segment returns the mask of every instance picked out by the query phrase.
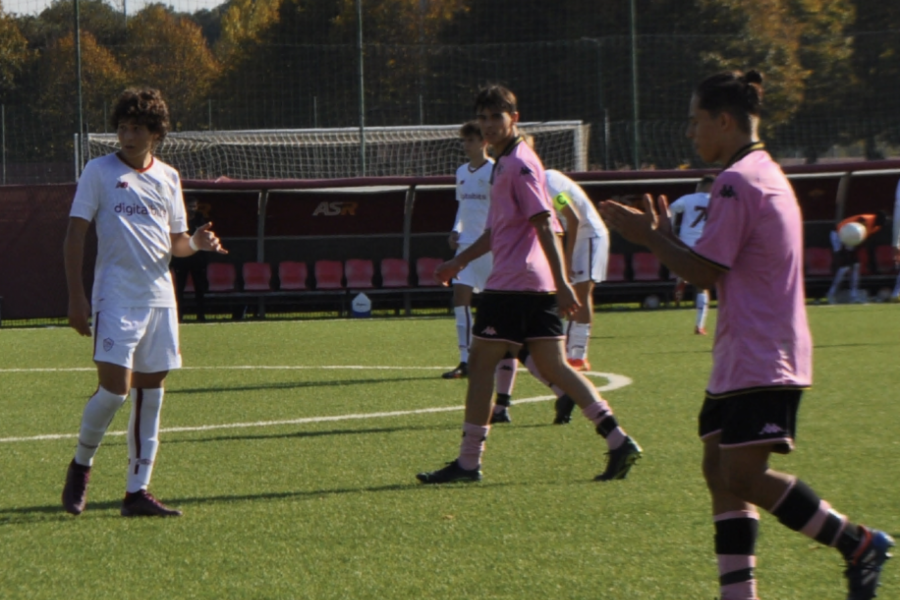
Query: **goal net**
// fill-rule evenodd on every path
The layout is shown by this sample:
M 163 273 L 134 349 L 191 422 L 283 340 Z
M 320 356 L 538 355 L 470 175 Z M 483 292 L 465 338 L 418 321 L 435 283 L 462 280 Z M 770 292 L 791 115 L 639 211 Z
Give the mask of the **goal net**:
M 288 130 L 170 132 L 155 153 L 160 159 L 176 168 L 184 179 L 324 179 L 360 176 L 410 176 L 453 175 L 466 160 L 458 137 L 459 125 L 375 127 L 365 129 L 365 170 L 363 174 L 360 158 L 361 145 L 359 128 Z M 534 137 L 535 148 L 547 168 L 565 171 L 586 171 L 590 126 L 579 121 L 520 123 L 519 130 Z M 85 155 L 87 160 L 118 150 L 116 134 L 90 133 Z

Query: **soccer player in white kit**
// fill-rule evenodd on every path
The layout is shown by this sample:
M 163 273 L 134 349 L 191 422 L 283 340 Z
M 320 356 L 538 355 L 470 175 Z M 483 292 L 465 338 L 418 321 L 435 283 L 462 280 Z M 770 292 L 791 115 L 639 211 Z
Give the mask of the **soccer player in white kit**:
M 689 248 L 693 248 L 703 231 L 704 226 L 708 218 L 709 192 L 716 177 L 707 174 L 699 182 L 694 193 L 683 196 L 679 198 L 668 207 L 672 215 L 681 215 L 680 225 L 678 231 L 679 237 Z M 709 300 L 708 290 L 698 288 L 695 299 L 696 309 L 695 334 L 706 335 L 705 324 L 707 316 Z M 675 295 L 676 303 L 680 303 L 686 283 L 683 278 L 678 277 L 676 281 L 676 290 Z
M 456 197 L 459 204 L 455 222 L 448 240 L 450 247 L 455 250 L 457 255 L 462 252 L 480 237 L 484 231 L 490 204 L 490 179 L 493 162 L 487 155 L 487 143 L 483 138 L 477 122 L 467 122 L 461 128 L 459 133 L 468 162 L 458 168 L 456 176 Z M 445 379 L 457 379 L 468 376 L 468 355 L 473 324 L 471 306 L 473 293 L 481 293 L 492 269 L 492 255 L 487 253 L 467 265 L 453 280 L 453 298 L 460 362 L 456 368 L 441 375 Z
M 176 303 L 169 268 L 170 256 L 187 257 L 200 250 L 226 253 L 207 223 L 189 237 L 179 173 L 153 157 L 153 151 L 169 130 L 168 108 L 157 89 L 127 89 L 119 98 L 111 118 L 121 148 L 118 152 L 89 161 L 81 175 L 71 210 L 64 252 L 69 295 L 68 324 L 84 337 L 92 334 L 89 320 L 93 314 L 93 356 L 98 372 L 98 387 L 84 409 L 75 455 L 68 468 L 62 501 L 65 511 L 78 516 L 85 509 L 87 487 L 94 456 L 115 414 L 131 394 L 132 410 L 127 435 L 129 459 L 125 497 L 120 511 L 123 516 L 181 516 L 181 512 L 164 506 L 147 491 L 159 443 L 158 434 L 164 380 L 169 370 L 181 367 Z M 98 250 L 91 302 L 87 301 L 82 276 L 85 235 L 92 220 L 96 223 Z
M 603 281 L 606 277 L 610 240 L 608 231 L 593 202 L 578 184 L 557 170 L 546 170 L 547 191 L 553 201 L 562 225 L 567 233 L 565 251 L 568 274 L 581 306 L 570 318 L 567 329 L 567 356 L 569 364 L 578 370 L 589 370 L 590 366 L 587 357 L 593 314 L 593 291 L 595 284 Z M 577 223 L 572 223 L 572 219 L 577 219 Z

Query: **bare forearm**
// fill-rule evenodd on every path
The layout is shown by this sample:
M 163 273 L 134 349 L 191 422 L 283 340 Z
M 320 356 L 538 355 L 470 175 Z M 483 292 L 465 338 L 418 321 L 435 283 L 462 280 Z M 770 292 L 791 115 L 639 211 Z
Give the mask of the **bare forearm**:
M 715 286 L 716 282 L 722 271 L 701 260 L 684 244 L 675 238 L 658 233 L 651 234 L 648 240 L 648 247 L 659 260 L 673 272 L 695 285 L 704 289 L 710 289 Z
M 186 233 L 171 235 L 172 243 L 172 255 L 179 258 L 191 256 L 197 252 L 190 246 L 190 236 Z
M 64 260 L 66 280 L 70 299 L 74 297 L 79 298 L 85 297 L 85 292 L 82 273 L 83 273 L 83 264 L 85 235 L 82 230 L 70 227 L 67 233 L 64 244 Z
M 539 242 L 550 266 L 557 289 L 567 282 L 563 265 L 562 253 L 560 247 L 557 235 L 552 230 L 548 222 L 536 226 L 536 230 Z

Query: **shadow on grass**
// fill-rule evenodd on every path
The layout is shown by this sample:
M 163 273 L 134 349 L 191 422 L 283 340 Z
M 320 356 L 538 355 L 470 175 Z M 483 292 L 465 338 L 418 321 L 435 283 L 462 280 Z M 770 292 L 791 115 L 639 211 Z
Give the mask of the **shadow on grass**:
M 227 435 L 194 439 L 167 439 L 162 443 L 166 445 L 173 444 L 185 444 L 215 442 L 258 440 L 291 439 L 354 435 L 377 434 L 385 434 L 410 431 L 458 430 L 460 426 L 425 426 L 391 427 L 368 429 L 342 429 L 323 431 L 299 431 L 287 433 L 273 434 Z M 125 446 L 125 441 L 120 444 Z
M 268 383 L 262 383 L 251 385 L 225 386 L 215 386 L 192 388 L 166 388 L 166 395 L 181 394 L 197 394 L 219 392 L 236 392 L 266 390 L 312 388 L 325 387 L 342 387 L 356 385 L 367 385 L 413 381 L 438 380 L 436 376 L 419 376 L 415 377 L 400 377 L 376 379 L 349 379 L 329 381 L 303 381 Z
M 504 487 L 517 484 L 501 483 L 457 483 L 440 486 L 428 486 L 415 482 L 376 486 L 298 491 L 177 498 L 167 497 L 164 502 L 169 506 L 181 509 L 187 506 L 247 502 L 300 499 L 314 499 L 351 494 L 409 491 L 439 487 L 443 489 L 475 486 L 480 488 L 485 487 Z M 48 517 L 56 517 L 56 521 L 75 519 L 76 517 L 66 514 L 59 504 L 0 509 L 0 527 L 48 521 Z M 77 519 L 120 518 L 117 511 L 121 506 L 121 500 L 115 501 L 89 502 L 86 511 Z M 117 510 L 112 514 L 99 511 Z

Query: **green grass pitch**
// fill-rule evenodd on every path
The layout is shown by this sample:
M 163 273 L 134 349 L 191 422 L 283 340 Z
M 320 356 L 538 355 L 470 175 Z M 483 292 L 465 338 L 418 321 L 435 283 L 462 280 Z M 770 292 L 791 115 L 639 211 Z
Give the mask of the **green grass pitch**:
M 458 452 L 465 381 L 441 381 L 439 374 L 456 363 L 454 324 L 449 318 L 227 323 L 183 326 L 184 370 L 170 374 L 164 410 L 162 442 L 151 491 L 186 514 L 181 519 L 123 519 L 118 513 L 125 482 L 125 436 L 109 434 L 96 459 L 86 512 L 78 518 L 63 513 L 58 500 L 84 403 L 96 385 L 88 340 L 64 328 L 0 330 L 0 599 L 190 599 L 500 599 L 711 600 L 718 592 L 709 503 L 700 472 L 695 420 L 710 367 L 711 339 L 692 335 L 693 310 L 598 312 L 590 349 L 594 370 L 631 377 L 631 385 L 604 393 L 624 426 L 643 446 L 646 454 L 625 482 L 593 483 L 605 463 L 603 442 L 581 416 L 566 426 L 553 426 L 551 401 L 513 404 L 513 424 L 495 426 L 489 438 L 481 483 L 431 487 L 417 484 L 415 473 L 440 467 Z M 896 535 L 900 532 L 900 408 L 900 308 L 888 305 L 809 307 L 815 343 L 815 385 L 802 401 L 797 452 L 773 459 L 773 466 L 801 476 L 839 511 Z M 845 596 L 841 557 L 763 516 L 758 551 L 759 592 L 765 600 L 842 600 Z M 900 560 L 887 563 L 880 598 L 900 598 Z M 547 394 L 527 373 L 519 374 L 513 401 Z M 127 405 L 111 424 L 110 433 L 122 432 L 127 424 Z

